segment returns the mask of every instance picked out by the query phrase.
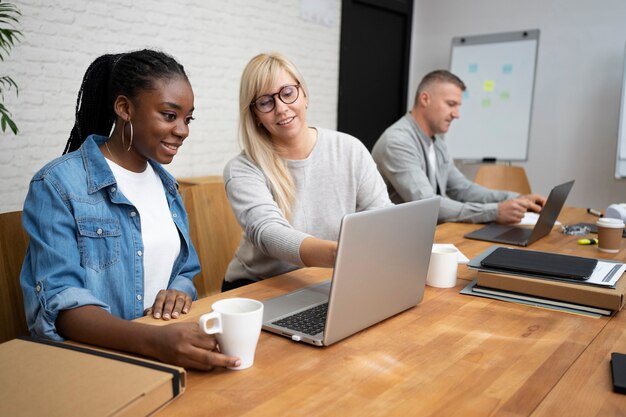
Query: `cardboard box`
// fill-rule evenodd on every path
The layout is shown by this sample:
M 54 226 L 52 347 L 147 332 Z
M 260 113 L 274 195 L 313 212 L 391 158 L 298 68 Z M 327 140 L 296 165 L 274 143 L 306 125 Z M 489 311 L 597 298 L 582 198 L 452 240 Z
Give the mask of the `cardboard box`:
M 15 339 L 0 345 L 0 416 L 141 416 L 151 414 L 184 392 L 186 372 L 182 368 L 81 346 L 33 339 Z
M 617 311 L 621 310 L 625 303 L 626 283 L 626 278 L 622 277 L 617 283 L 615 288 L 610 288 L 546 279 L 526 277 L 517 275 L 490 272 L 478 271 L 476 280 L 479 286 L 530 295 L 594 307 Z

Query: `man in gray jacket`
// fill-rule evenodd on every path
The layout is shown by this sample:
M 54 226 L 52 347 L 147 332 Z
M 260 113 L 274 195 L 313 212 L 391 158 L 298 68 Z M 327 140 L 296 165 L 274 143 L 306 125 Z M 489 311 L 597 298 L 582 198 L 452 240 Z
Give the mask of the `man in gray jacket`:
M 445 70 L 437 70 L 425 75 L 418 88 L 414 105 L 410 112 L 385 130 L 374 146 L 372 155 L 387 185 L 391 200 L 395 203 L 399 203 L 427 198 L 439 194 L 442 198 L 439 214 L 439 222 L 459 222 L 482 223 L 495 221 L 499 223 L 518 223 L 527 211 L 539 212 L 545 203 L 545 198 L 537 194 L 521 195 L 513 192 L 492 190 L 474 183 L 466 178 L 455 166 L 441 135 L 447 132 L 452 121 L 459 117 L 459 110 L 465 85 L 458 77 Z

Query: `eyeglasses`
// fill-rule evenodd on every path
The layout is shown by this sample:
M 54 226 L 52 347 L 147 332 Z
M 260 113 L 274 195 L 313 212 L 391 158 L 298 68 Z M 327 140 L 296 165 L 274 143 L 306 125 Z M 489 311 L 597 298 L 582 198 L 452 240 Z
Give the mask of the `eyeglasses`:
M 298 100 L 300 84 L 295 85 L 287 85 L 282 87 L 278 92 L 273 94 L 263 95 L 257 98 L 250 103 L 250 106 L 254 106 L 259 111 L 263 113 L 267 113 L 273 110 L 276 106 L 275 95 L 285 104 L 291 104 Z

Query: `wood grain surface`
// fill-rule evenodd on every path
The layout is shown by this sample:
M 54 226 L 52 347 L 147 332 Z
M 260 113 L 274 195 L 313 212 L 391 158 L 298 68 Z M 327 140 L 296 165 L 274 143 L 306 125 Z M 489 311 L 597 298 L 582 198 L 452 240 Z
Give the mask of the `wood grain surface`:
M 241 371 L 219 370 L 208 373 L 189 371 L 186 394 L 159 412 L 163 416 L 335 416 L 550 416 L 561 415 L 610 416 L 625 415 L 626 396 L 612 393 L 608 360 L 611 351 L 626 351 L 626 319 L 623 312 L 611 318 L 595 318 L 458 294 L 475 273 L 463 266 L 459 270 L 457 287 L 449 289 L 426 288 L 424 300 L 417 306 L 329 347 L 319 348 L 293 342 L 286 338 L 262 332 L 253 368 Z M 263 300 L 330 277 L 332 270 L 312 268 L 300 270 L 226 293 L 199 300 L 184 320 L 196 321 L 219 298 L 241 296 Z M 595 247 L 577 245 L 577 237 L 565 236 L 556 230 L 529 248 L 624 260 L 624 249 L 617 255 L 600 254 Z M 490 243 L 462 239 L 463 234 L 479 226 L 464 224 L 446 224 L 438 226 L 436 243 L 453 243 L 470 259 L 488 247 Z M 581 209 L 566 209 L 559 220 L 567 224 L 595 220 Z M 143 322 L 163 323 L 143 317 Z

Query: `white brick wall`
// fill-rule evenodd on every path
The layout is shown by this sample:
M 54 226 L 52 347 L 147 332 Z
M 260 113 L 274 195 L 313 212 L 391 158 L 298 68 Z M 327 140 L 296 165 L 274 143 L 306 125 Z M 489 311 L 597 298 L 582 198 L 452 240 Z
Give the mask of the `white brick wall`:
M 309 22 L 299 18 L 300 0 L 185 0 L 181 1 L 129 0 L 12 0 L 22 11 L 21 28 L 25 38 L 0 66 L 0 75 L 11 75 L 20 87 L 19 98 L 11 91 L 4 98 L 20 130 L 19 136 L 0 132 L 2 147 L 0 154 L 0 212 L 21 210 L 30 179 L 34 173 L 48 161 L 61 154 L 72 126 L 78 89 L 87 66 L 99 55 L 143 48 L 160 49 L 176 57 L 186 68 L 195 93 L 195 116 L 190 135 L 180 153 L 167 169 L 177 177 L 220 174 L 225 163 L 239 152 L 237 136 L 239 79 L 244 66 L 258 52 L 279 51 L 295 62 L 307 80 L 311 94 L 308 118 L 311 125 L 336 128 L 337 95 L 339 66 L 340 0 L 327 0 L 335 17 L 330 27 Z

